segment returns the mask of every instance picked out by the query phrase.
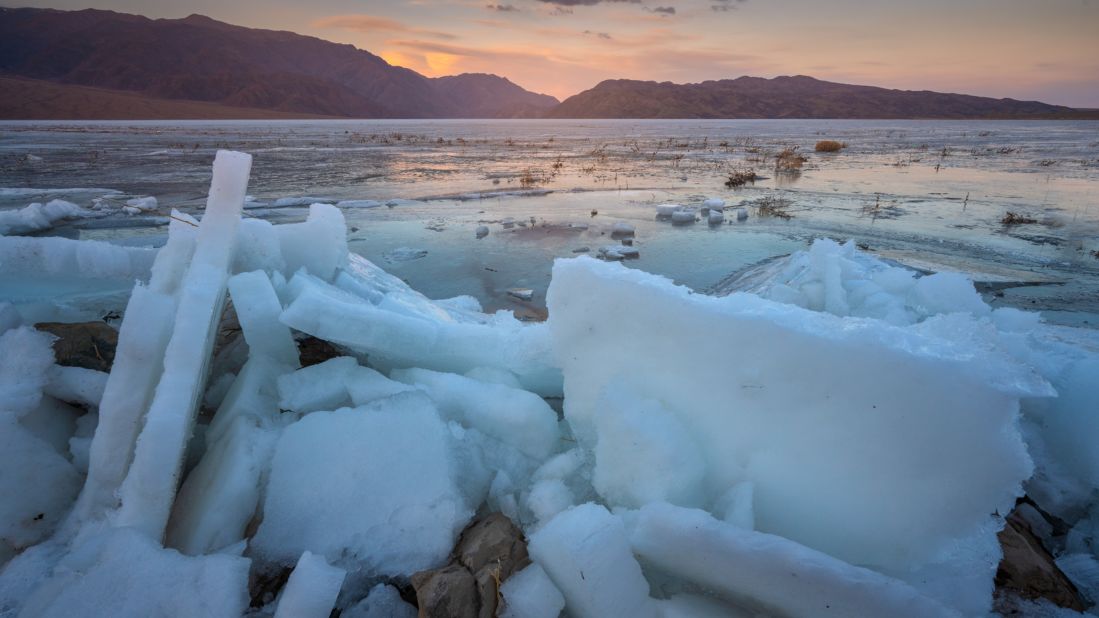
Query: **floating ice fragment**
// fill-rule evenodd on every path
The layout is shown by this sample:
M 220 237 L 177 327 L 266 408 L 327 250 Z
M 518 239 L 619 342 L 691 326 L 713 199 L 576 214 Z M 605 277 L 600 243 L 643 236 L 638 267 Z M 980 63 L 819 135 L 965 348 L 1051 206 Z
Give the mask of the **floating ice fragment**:
M 507 294 L 523 301 L 531 301 L 533 298 L 533 290 L 528 288 L 512 288 L 507 290 Z

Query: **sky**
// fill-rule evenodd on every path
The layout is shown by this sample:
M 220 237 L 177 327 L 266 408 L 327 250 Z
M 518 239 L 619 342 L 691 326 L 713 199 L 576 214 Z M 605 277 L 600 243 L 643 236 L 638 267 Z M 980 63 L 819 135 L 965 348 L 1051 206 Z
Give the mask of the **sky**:
M 1099 0 L 492 0 L 413 0 L 405 2 L 369 0 L 98 0 L 91 6 L 87 0 L 10 0 L 4 4 L 72 9 L 91 7 L 175 19 L 195 12 L 237 25 L 293 31 L 352 45 L 429 76 L 482 72 L 499 74 L 530 90 L 564 98 L 612 78 L 683 82 L 751 76 L 808 75 L 827 80 L 915 90 L 932 90 L 1041 101 L 1072 106 L 1099 108 Z

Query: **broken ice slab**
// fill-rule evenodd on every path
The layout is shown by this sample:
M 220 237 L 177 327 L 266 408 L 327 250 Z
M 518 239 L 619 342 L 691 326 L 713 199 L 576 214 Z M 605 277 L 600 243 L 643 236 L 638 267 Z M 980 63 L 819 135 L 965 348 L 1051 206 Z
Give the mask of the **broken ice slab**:
M 305 550 L 324 556 L 340 566 L 361 569 L 362 576 L 408 576 L 417 571 L 436 566 L 449 553 L 458 534 L 472 514 L 456 484 L 457 469 L 450 446 L 450 432 L 426 394 L 408 391 L 361 407 L 311 413 L 283 430 L 272 461 L 263 509 L 263 520 L 250 545 L 255 555 L 270 563 L 289 565 Z
M 630 535 L 633 550 L 649 564 L 676 578 L 715 592 L 733 602 L 748 602 L 768 611 L 793 618 L 813 618 L 823 615 L 850 616 L 880 616 L 921 618 L 961 616 L 960 612 L 950 609 L 923 595 L 906 583 L 866 569 L 854 566 L 781 537 L 752 531 L 720 522 L 704 511 L 673 506 L 666 503 L 651 503 L 640 510 Z
M 660 277 L 587 257 L 556 261 L 547 299 L 554 347 L 565 374 L 564 414 L 579 442 L 593 447 L 600 439 L 601 399 L 612 384 L 619 384 L 639 398 L 659 401 L 690 437 L 706 464 L 704 495 L 714 500 L 739 482 L 752 481 L 756 526 L 856 564 L 903 569 L 936 559 L 938 552 L 974 535 L 984 534 L 990 512 L 1009 510 L 1032 468 L 1016 424 L 1019 398 L 1051 395 L 1049 385 L 1030 370 L 996 350 L 940 336 L 920 328 L 896 328 L 877 321 L 843 319 L 742 294 L 719 298 L 697 294 Z M 615 487 L 626 495 L 640 487 L 624 477 Z M 671 364 L 677 372 L 659 370 Z
M 224 554 L 195 557 L 184 556 L 173 550 L 161 548 L 156 542 L 135 530 L 123 529 L 92 529 L 76 538 L 72 549 L 50 573 L 45 573 L 26 600 L 19 615 L 46 618 L 65 618 L 76 616 L 146 617 L 151 616 L 203 616 L 218 617 L 241 616 L 248 607 L 247 589 L 250 559 Z
M 263 354 L 281 363 L 295 366 L 299 364 L 298 350 L 289 328 L 279 321 L 282 308 L 275 290 L 266 274 L 262 271 L 237 274 L 228 280 L 228 286 L 237 318 L 241 325 L 244 337 L 252 354 Z
M 165 545 L 189 555 L 198 555 L 215 552 L 244 539 L 246 528 L 256 515 L 262 484 L 262 476 L 266 471 L 279 434 L 277 428 L 263 426 L 255 418 L 238 417 L 226 432 L 209 445 L 202 458 L 180 487 L 167 528 Z
M 421 369 L 393 370 L 391 375 L 396 380 L 420 387 L 425 390 L 445 417 L 458 421 L 506 444 L 512 445 L 528 456 L 540 460 L 546 457 L 558 448 L 560 439 L 556 413 L 543 399 L 527 391 L 500 384 L 490 384 L 470 377 Z
M 190 437 L 199 400 L 203 392 L 215 336 L 226 298 L 227 282 L 251 166 L 251 155 L 220 150 L 215 157 L 211 187 L 206 209 L 195 239 L 193 256 L 179 287 L 178 305 L 171 335 L 164 353 L 163 373 L 157 386 L 134 451 L 134 459 L 119 490 L 121 505 L 114 520 L 116 525 L 136 528 L 158 540 L 163 536 L 177 487 L 186 445 Z
M 547 396 L 561 393 L 560 372 L 550 364 L 548 333 L 543 324 L 523 324 L 508 311 L 489 315 L 430 300 L 365 260 L 352 258 L 352 268 L 343 271 L 337 278 L 338 287 L 302 273 L 295 276 L 287 287 L 289 302 L 281 317 L 283 323 L 294 329 L 370 356 L 372 365 L 385 369 L 393 367 L 420 367 L 440 371 L 463 373 L 480 366 L 509 370 L 516 374 L 525 389 Z
M 626 531 L 621 520 L 599 504 L 587 503 L 570 509 L 558 515 L 531 536 L 528 549 L 533 560 L 542 567 L 565 598 L 567 611 L 578 618 L 600 618 L 610 616 L 629 616 L 633 618 L 657 618 L 657 606 L 649 594 L 649 585 L 632 553 Z
M 345 570 L 329 565 L 324 558 L 305 550 L 299 559 L 280 596 L 274 618 L 327 618 L 332 612 L 346 574 Z

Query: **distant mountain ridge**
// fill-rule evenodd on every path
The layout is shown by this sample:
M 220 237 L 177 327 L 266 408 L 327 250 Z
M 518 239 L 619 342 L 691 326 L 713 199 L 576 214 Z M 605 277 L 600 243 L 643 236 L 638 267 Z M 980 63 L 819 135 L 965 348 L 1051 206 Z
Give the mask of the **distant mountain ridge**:
M 822 118 L 903 119 L 1050 118 L 1099 119 L 1098 110 L 1080 110 L 1038 102 L 923 91 L 907 91 L 827 82 L 804 76 L 765 78 L 749 77 L 689 84 L 630 80 L 607 80 L 560 103 L 553 97 L 528 91 L 502 77 L 485 73 L 429 78 L 355 47 L 289 32 L 246 28 L 195 15 L 180 19 L 150 19 L 142 16 L 92 9 L 76 11 L 0 7 L 0 79 L 19 91 L 0 93 L 0 118 L 61 119 L 342 117 L 347 118 Z
M 692 84 L 629 80 L 606 80 L 591 89 L 570 97 L 546 113 L 550 118 L 699 118 L 776 118 L 941 119 L 1099 117 L 1090 111 L 1032 101 L 1022 101 L 926 91 L 907 91 L 829 82 L 805 76 L 784 76 L 771 79 L 749 77 Z
M 378 118 L 488 118 L 537 115 L 558 103 L 556 98 L 524 90 L 505 78 L 479 73 L 432 79 L 354 47 L 288 32 L 246 28 L 223 23 L 197 14 L 181 19 L 151 19 L 141 16 L 91 9 L 75 11 L 0 8 L 0 74 L 66 84 L 136 93 L 155 99 L 182 99 L 300 114 Z

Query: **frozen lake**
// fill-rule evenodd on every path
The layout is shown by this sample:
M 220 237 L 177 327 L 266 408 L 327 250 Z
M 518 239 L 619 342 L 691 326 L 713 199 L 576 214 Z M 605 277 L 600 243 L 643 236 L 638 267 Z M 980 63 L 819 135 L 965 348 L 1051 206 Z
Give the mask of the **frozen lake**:
M 89 208 L 97 199 L 116 204 L 136 196 L 156 196 L 161 208 L 155 213 L 70 220 L 40 234 L 155 245 L 163 241 L 169 208 L 195 213 L 204 205 L 213 152 L 222 147 L 254 155 L 249 215 L 284 222 L 303 219 L 310 201 L 340 202 L 352 230 L 350 247 L 434 298 L 473 294 L 489 309 L 508 308 L 533 318 L 542 314 L 552 259 L 619 243 L 610 234 L 616 221 L 634 225 L 639 257 L 626 263 L 704 291 L 719 289 L 730 274 L 806 246 L 812 238 L 854 239 L 875 253 L 920 269 L 964 271 L 982 283 L 988 302 L 1042 311 L 1049 321 L 1095 327 L 1099 322 L 1099 127 L 1098 121 L 628 121 L 448 121 L 0 122 L 0 210 L 59 197 Z M 739 223 L 731 212 L 719 226 L 705 220 L 678 226 L 656 217 L 657 204 L 674 203 L 697 207 L 711 196 L 748 209 L 749 219 Z M 5 296 L 30 301 L 38 294 L 57 294 L 57 285 L 8 281 Z M 776 173 L 774 156 L 791 146 L 807 158 L 798 171 Z M 724 181 L 736 170 L 752 170 L 765 178 L 738 188 L 727 188 Z M 826 138 L 848 143 L 839 153 L 815 153 L 813 144 Z M 761 216 L 758 204 L 775 199 L 790 218 Z M 518 287 L 535 290 L 530 303 L 507 296 L 506 290 Z M 1007 211 L 1028 217 L 1035 223 L 1002 225 Z M 69 281 L 73 294 L 86 294 L 79 281 Z M 477 227 L 486 225 L 490 234 L 478 240 Z

